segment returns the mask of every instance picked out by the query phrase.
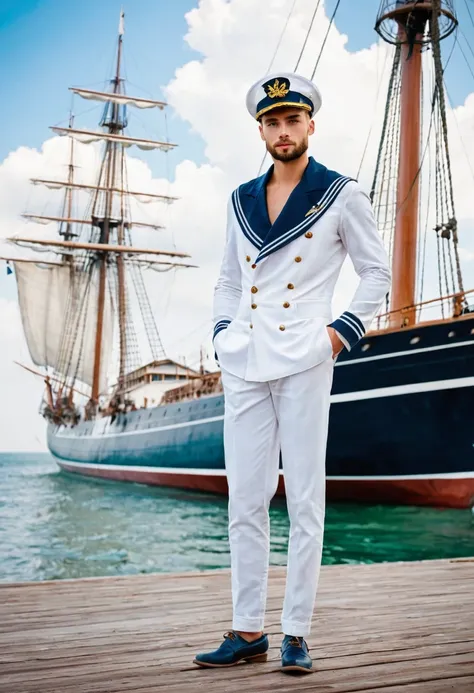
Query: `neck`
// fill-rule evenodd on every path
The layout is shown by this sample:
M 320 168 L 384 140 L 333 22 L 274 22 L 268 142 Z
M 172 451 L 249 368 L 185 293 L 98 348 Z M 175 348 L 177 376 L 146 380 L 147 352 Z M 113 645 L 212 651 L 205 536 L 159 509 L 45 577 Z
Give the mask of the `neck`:
M 284 162 L 274 159 L 274 168 L 272 178 L 272 182 L 279 185 L 296 185 L 300 181 L 307 166 L 309 159 L 308 153 L 307 151 L 297 159 L 291 160 L 293 161 Z

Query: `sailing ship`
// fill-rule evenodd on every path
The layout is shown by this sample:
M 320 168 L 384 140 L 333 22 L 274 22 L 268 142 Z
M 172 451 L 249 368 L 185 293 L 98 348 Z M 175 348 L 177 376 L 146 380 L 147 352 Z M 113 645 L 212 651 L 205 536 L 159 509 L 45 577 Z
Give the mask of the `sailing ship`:
M 458 22 L 451 0 L 382 0 L 375 29 L 394 49 L 383 124 L 370 194 L 380 232 L 386 243 L 392 263 L 393 285 L 382 313 L 356 347 L 340 356 L 335 365 L 327 456 L 327 488 L 329 500 L 467 507 L 474 503 L 474 440 L 470 420 L 474 394 L 474 315 L 461 271 L 448 139 L 441 42 L 455 30 Z M 48 240 L 15 237 L 10 242 L 32 249 L 55 252 L 56 261 L 48 263 L 39 259 L 13 260 L 24 330 L 32 361 L 43 370 L 46 386 L 42 412 L 47 421 L 47 442 L 50 450 L 63 470 L 96 477 L 225 493 L 227 489 L 223 444 L 224 401 L 219 371 L 192 370 L 165 357 L 143 278 L 144 269 L 174 270 L 191 267 L 185 253 L 133 246 L 130 200 L 173 202 L 169 196 L 128 190 L 125 153 L 129 146 L 166 151 L 175 146 L 167 141 L 142 140 L 125 135 L 128 108 L 166 108 L 163 102 L 127 96 L 120 71 L 123 35 L 123 17 L 118 38 L 116 69 L 109 93 L 73 88 L 76 95 L 105 103 L 98 132 L 73 128 L 53 128 L 54 133 L 71 138 L 71 160 L 76 139 L 84 143 L 102 141 L 104 150 L 95 184 L 76 184 L 72 162 L 67 181 L 33 180 L 35 184 L 65 188 L 62 216 L 29 218 L 41 222 L 59 222 L 59 237 Z M 428 136 L 422 148 L 422 53 L 430 47 L 435 79 L 431 98 Z M 425 300 L 423 281 L 428 227 L 436 240 L 437 261 L 430 268 L 438 274 L 438 295 Z M 135 290 L 153 361 L 139 363 L 131 287 Z M 72 217 L 72 196 L 78 189 L 91 195 L 88 215 L 79 220 Z M 435 198 L 423 194 L 422 172 L 430 159 Z M 108 386 L 109 367 L 114 349 L 119 359 L 115 384 Z M 277 493 L 284 493 L 283 471 Z

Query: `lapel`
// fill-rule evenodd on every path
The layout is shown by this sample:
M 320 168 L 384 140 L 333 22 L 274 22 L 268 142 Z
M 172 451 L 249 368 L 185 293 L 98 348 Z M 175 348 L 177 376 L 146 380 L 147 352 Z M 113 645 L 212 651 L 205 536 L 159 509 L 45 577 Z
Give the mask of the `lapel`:
M 232 195 L 232 201 L 235 214 L 243 233 L 259 251 L 262 247 L 271 227 L 266 206 L 266 185 L 273 172 L 273 164 L 265 174 L 236 189 Z
M 266 174 L 242 186 L 233 193 L 233 204 L 235 213 L 242 231 L 259 252 L 256 263 L 283 247 L 306 232 L 329 208 L 345 185 L 352 179 L 329 170 L 310 157 L 309 161 L 301 180 L 290 195 L 286 203 L 272 226 L 269 220 L 266 201 L 266 185 L 273 172 L 273 164 Z

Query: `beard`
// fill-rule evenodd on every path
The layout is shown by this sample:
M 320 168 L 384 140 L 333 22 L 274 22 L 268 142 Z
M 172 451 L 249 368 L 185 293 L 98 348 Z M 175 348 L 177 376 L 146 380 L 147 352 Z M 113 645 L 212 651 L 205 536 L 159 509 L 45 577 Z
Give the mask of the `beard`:
M 267 141 L 266 146 L 267 150 L 273 158 L 279 161 L 283 162 L 287 162 L 295 160 L 299 158 L 307 151 L 308 147 L 308 139 L 306 138 L 296 145 L 292 144 L 290 145 L 291 149 L 285 152 L 280 147 L 272 146 Z

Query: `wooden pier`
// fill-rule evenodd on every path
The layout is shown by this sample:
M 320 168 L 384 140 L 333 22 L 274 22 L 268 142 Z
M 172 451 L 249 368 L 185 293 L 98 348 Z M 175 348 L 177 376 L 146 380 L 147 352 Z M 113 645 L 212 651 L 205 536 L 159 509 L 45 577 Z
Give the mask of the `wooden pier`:
M 285 576 L 283 567 L 270 570 L 266 632 L 270 635 L 271 648 L 268 663 L 238 665 L 228 669 L 201 670 L 192 664 L 194 653 L 216 647 L 231 621 L 229 571 L 108 578 L 0 585 L 0 693 L 177 693 L 197 691 L 207 693 L 314 691 L 318 693 L 368 692 L 375 693 L 472 693 L 474 689 L 474 559 L 456 560 L 323 567 L 312 633 L 307 640 L 314 660 L 315 674 L 297 678 L 279 673 L 280 616 Z

